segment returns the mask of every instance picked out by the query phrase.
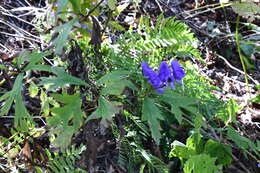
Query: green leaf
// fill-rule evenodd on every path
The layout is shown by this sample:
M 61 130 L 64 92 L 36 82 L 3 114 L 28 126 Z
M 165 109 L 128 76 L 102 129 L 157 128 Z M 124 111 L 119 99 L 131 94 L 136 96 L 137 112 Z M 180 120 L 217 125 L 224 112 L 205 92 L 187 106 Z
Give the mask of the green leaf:
M 58 76 L 56 77 L 41 77 L 41 82 L 39 83 L 40 87 L 42 85 L 47 85 L 47 89 L 50 90 L 54 90 L 60 87 L 62 87 L 68 84 L 81 85 L 85 86 L 88 85 L 86 82 L 80 79 L 70 75 L 65 72 L 62 68 L 54 67 L 53 69 L 52 67 L 52 72 Z
M 19 74 L 16 79 L 13 86 L 12 90 L 6 93 L 2 96 L 0 97 L 0 101 L 5 101 L 3 106 L 0 111 L 0 116 L 3 115 L 7 115 L 14 101 L 15 103 L 15 116 L 14 121 L 15 127 L 19 130 L 23 131 L 27 131 L 28 130 L 30 126 L 29 124 L 31 121 L 31 117 L 29 113 L 27 111 L 23 103 L 22 94 L 21 95 L 22 88 L 23 74 Z
M 225 104 L 226 109 L 220 111 L 216 116 L 217 117 L 224 121 L 224 122 L 226 126 L 230 123 L 236 123 L 236 115 L 239 109 L 239 107 L 235 100 L 234 99 L 230 99 L 226 105 Z
M 58 8 L 57 12 L 59 13 L 65 8 L 66 8 L 69 1 L 67 0 L 58 0 L 57 3 Z
M 229 139 L 230 139 L 239 147 L 243 149 L 246 149 L 253 148 L 252 145 L 253 147 L 254 143 L 252 143 L 249 139 L 239 135 L 235 130 L 234 128 L 230 127 L 229 127 L 227 131 L 227 135 Z
M 108 0 L 108 5 L 111 10 L 115 10 L 116 8 L 117 0 Z
M 6 70 L 7 68 L 2 64 L 0 64 L 0 70 Z
M 260 13 L 260 7 L 253 2 L 248 1 L 246 2 L 242 2 L 232 3 L 231 6 L 234 11 L 240 15 L 246 17 L 255 17 L 255 15 Z
M 143 102 L 142 111 L 142 120 L 147 121 L 149 125 L 152 135 L 153 138 L 156 142 L 158 145 L 160 142 L 161 135 L 160 130 L 160 124 L 159 120 L 163 120 L 163 118 L 160 111 L 155 104 L 154 100 L 146 97 Z
M 1 109 L 0 112 L 0 116 L 5 115 L 7 115 L 10 109 L 12 104 L 16 97 L 16 95 L 20 94 L 22 86 L 23 75 L 21 74 L 19 74 L 16 79 L 14 83 L 14 85 L 11 91 L 10 91 L 6 93 L 0 97 L 0 101 L 6 100 L 5 101 L 4 105 Z
M 184 159 L 188 159 L 192 156 L 196 154 L 196 151 L 193 149 L 188 147 L 182 143 L 178 141 L 175 140 L 172 144 L 171 147 L 172 145 L 172 149 L 169 155 L 170 159 L 172 157 L 177 157 L 181 159 L 181 160 Z
M 182 120 L 182 114 L 184 114 L 186 113 L 181 110 L 184 109 L 192 113 L 197 114 L 198 111 L 196 107 L 195 108 L 196 101 L 197 100 L 193 98 L 189 98 L 184 96 L 174 95 L 170 93 L 172 92 L 165 92 L 159 99 L 168 104 L 171 106 L 171 111 L 175 116 L 179 123 L 181 124 Z
M 186 141 L 186 146 L 190 149 L 194 150 L 197 154 L 201 153 L 203 150 L 203 141 L 201 140 L 202 136 L 198 133 L 193 133 L 195 134 L 191 134 L 193 135 L 189 137 Z
M 69 0 L 72 5 L 73 9 L 75 13 L 80 13 L 81 11 L 81 0 Z
M 83 122 L 84 113 L 81 109 L 81 105 L 82 103 L 81 98 L 79 93 L 77 93 L 73 95 L 63 94 L 54 94 L 51 96 L 60 102 L 65 106 L 59 107 L 55 107 L 51 109 L 51 112 L 53 116 L 47 119 L 47 124 L 51 127 L 52 133 L 58 135 L 54 142 L 55 145 L 64 149 L 69 145 L 71 140 L 71 136 L 80 128 Z
M 215 165 L 216 159 L 217 158 L 213 158 L 208 155 L 204 154 L 199 154 L 201 155 L 195 155 L 190 157 L 190 159 L 185 162 L 184 167 L 184 173 L 218 173 L 222 172 L 222 168 L 221 166 L 217 166 Z
M 119 108 L 118 108 L 113 104 L 107 100 L 103 97 L 100 97 L 99 99 L 99 103 L 98 107 L 95 112 L 94 112 L 88 117 L 87 121 L 91 120 L 92 119 L 96 119 L 101 118 L 101 123 L 105 125 L 107 125 L 107 122 L 111 122 L 112 118 L 115 114 L 119 112 Z
M 137 90 L 137 89 L 133 84 L 131 81 L 127 80 L 121 80 L 119 81 L 118 81 L 114 83 L 108 84 L 108 86 L 102 89 L 101 94 L 104 95 L 121 95 L 123 91 L 125 88 L 126 87 L 133 88 L 131 89 Z
M 29 90 L 28 88 L 30 96 L 33 97 L 37 96 L 37 95 L 39 91 L 37 86 L 34 82 L 30 83 Z
M 45 69 L 50 69 L 50 67 L 45 65 L 35 65 L 38 63 L 41 61 L 42 61 L 43 58 L 51 54 L 51 51 L 46 51 L 48 52 L 43 52 L 39 53 L 35 52 L 29 55 L 26 55 L 30 57 L 28 58 L 29 64 L 25 67 L 24 71 L 33 70 L 43 70 L 43 66 L 45 70 L 43 71 L 48 71 Z
M 232 148 L 230 146 L 222 144 L 216 141 L 209 139 L 206 143 L 204 147 L 204 153 L 208 154 L 212 157 L 216 157 L 217 159 L 217 163 L 223 165 L 223 166 L 227 166 L 231 164 L 232 160 Z
M 63 48 L 66 43 L 68 37 L 71 32 L 71 30 L 73 26 L 78 20 L 77 18 L 74 19 L 62 25 L 55 28 L 54 27 L 55 32 L 59 33 L 59 34 L 55 40 L 54 39 L 53 44 L 55 47 L 55 52 L 56 54 L 60 54 Z M 65 0 L 67 1 L 69 0 Z
M 103 84 L 107 84 L 105 85 L 109 84 L 114 83 L 123 79 L 127 78 L 131 73 L 131 72 L 123 70 L 116 70 L 118 71 L 113 71 L 108 73 L 102 77 L 97 81 L 97 86 L 99 86 Z

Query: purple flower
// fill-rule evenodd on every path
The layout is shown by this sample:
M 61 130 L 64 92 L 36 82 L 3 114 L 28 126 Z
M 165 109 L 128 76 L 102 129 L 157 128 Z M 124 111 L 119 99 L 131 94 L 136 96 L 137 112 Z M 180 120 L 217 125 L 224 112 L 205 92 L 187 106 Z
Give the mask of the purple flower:
M 260 163 L 258 163 L 258 167 L 260 168 Z
M 172 70 L 171 72 L 171 70 L 166 62 L 162 62 L 160 65 L 159 74 L 159 78 L 160 78 L 162 82 L 166 83 L 166 87 L 168 86 L 168 82 L 171 77 Z
M 162 94 L 164 92 L 164 88 L 167 87 L 168 87 L 168 82 L 170 82 L 170 84 L 171 88 L 175 88 L 175 84 L 174 83 L 175 81 L 181 85 L 182 84 L 180 80 L 185 76 L 185 72 L 184 71 L 179 64 L 177 60 L 173 60 L 171 63 L 172 71 L 169 67 L 167 63 L 168 62 L 162 62 L 160 65 L 159 74 L 158 74 L 151 68 L 149 66 L 146 62 L 142 62 L 142 69 L 144 76 L 152 86 L 152 87 L 156 89 L 157 92 Z
M 153 70 L 152 70 L 146 62 L 142 62 L 142 70 L 145 78 L 147 78 L 149 82 L 153 87 L 153 88 L 158 89 L 162 87 L 163 85 L 163 83 L 159 77 L 159 75 Z M 164 91 L 159 90 L 159 94 L 160 93 Z
M 171 63 L 171 65 L 173 72 L 173 76 L 172 80 L 174 79 L 178 84 L 182 85 L 181 81 L 180 80 L 185 76 L 185 72 L 184 71 L 180 65 L 177 60 L 173 60 Z

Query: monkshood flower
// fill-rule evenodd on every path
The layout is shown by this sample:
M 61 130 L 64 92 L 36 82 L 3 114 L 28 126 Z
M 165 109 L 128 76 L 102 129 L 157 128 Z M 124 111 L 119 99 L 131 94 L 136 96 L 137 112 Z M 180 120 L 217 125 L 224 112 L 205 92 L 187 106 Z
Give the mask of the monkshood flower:
M 171 63 L 171 66 L 173 70 L 173 77 L 178 84 L 182 85 L 181 80 L 185 75 L 185 72 L 184 71 L 179 64 L 177 60 L 173 60 Z
M 144 76 L 156 91 L 161 94 L 163 93 L 165 88 L 168 87 L 168 82 L 170 82 L 170 84 L 171 88 L 175 88 L 174 82 L 176 81 L 178 84 L 182 85 L 181 80 L 185 75 L 185 73 L 184 71 L 179 64 L 177 60 L 173 60 L 171 63 L 171 65 L 172 69 L 171 70 L 166 62 L 162 62 L 160 65 L 159 74 L 158 74 L 151 68 L 149 66 L 146 62 L 142 62 L 142 69 Z

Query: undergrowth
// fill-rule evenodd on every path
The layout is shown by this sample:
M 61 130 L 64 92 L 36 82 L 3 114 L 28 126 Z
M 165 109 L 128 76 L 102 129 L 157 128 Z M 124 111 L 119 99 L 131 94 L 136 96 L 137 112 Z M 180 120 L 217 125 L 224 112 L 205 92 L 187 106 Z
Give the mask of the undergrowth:
M 166 18 L 161 14 L 155 23 L 145 14 L 138 19 L 138 24 L 121 33 L 112 33 L 117 38 L 113 41 L 106 39 L 102 42 L 102 28 L 99 22 L 91 16 L 91 9 L 96 8 L 92 3 L 80 1 L 58 1 L 57 16 L 65 22 L 52 30 L 58 34 L 51 39 L 52 46 L 45 50 L 37 50 L 22 55 L 8 64 L 2 64 L 1 70 L 12 72 L 11 79 L 13 83 L 11 90 L 6 90 L 2 83 L 0 100 L 1 104 L 0 115 L 11 117 L 12 121 L 12 128 L 10 136 L 1 137 L 0 147 L 1 162 L 0 169 L 6 172 L 10 171 L 27 169 L 37 172 L 86 172 L 80 168 L 76 168 L 76 161 L 84 150 L 88 150 L 87 146 L 78 146 L 72 145 L 72 140 L 80 130 L 83 125 L 96 118 L 107 128 L 111 128 L 115 139 L 118 152 L 117 163 L 125 168 L 127 172 L 164 172 L 182 171 L 186 173 L 213 173 L 222 172 L 231 164 L 238 161 L 233 153 L 241 152 L 252 162 L 259 163 L 260 140 L 253 141 L 243 136 L 237 131 L 236 116 L 240 106 L 232 99 L 225 103 L 216 97 L 213 91 L 222 89 L 210 85 L 210 79 L 201 76 L 199 68 L 194 62 L 203 63 L 203 58 L 197 48 L 198 41 L 187 26 L 182 22 L 170 17 Z M 119 6 L 114 5 L 116 1 L 109 0 L 109 8 L 102 7 L 114 17 L 119 15 Z M 37 100 L 40 106 L 38 111 L 28 110 L 28 103 L 32 99 Z M 46 137 L 51 144 L 44 149 L 35 139 Z M 91 34 L 79 27 L 81 23 L 92 30 Z M 111 19 L 107 19 L 108 24 L 112 23 L 118 27 L 122 26 Z M 123 120 L 120 128 L 115 117 L 119 117 Z M 147 75 L 143 65 L 144 61 L 149 65 Z M 160 80 L 160 84 L 155 86 L 154 80 Z M 77 38 L 76 32 L 81 32 L 81 38 Z M 21 156 L 25 160 L 25 164 L 21 164 Z M 162 69 L 162 62 L 167 65 Z M 65 10 L 70 9 L 70 14 Z M 124 131 L 123 135 L 120 129 Z

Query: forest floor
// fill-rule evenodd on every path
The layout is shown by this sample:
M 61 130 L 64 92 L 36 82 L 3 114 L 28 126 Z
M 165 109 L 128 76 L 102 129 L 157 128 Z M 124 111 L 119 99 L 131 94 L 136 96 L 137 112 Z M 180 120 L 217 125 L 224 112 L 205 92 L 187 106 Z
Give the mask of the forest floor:
M 198 1 L 200 8 L 195 9 L 196 4 L 194 0 L 150 0 L 140 2 L 138 9 L 130 4 L 118 19 L 119 23 L 127 28 L 131 22 L 134 12 L 137 16 L 144 15 L 149 15 L 152 20 L 156 20 L 159 15 L 163 12 L 166 17 L 174 17 L 188 25 L 200 42 L 199 49 L 205 62 L 204 64 L 194 60 L 194 62 L 199 67 L 201 75 L 210 80 L 211 84 L 223 90 L 215 92 L 216 96 L 224 101 L 233 99 L 244 108 L 238 111 L 236 128 L 246 137 L 254 141 L 260 140 L 260 103 L 248 102 L 249 99 L 257 95 L 257 89 L 253 87 L 260 84 L 260 52 L 255 52 L 251 53 L 248 59 L 251 65 L 251 69 L 248 69 L 249 86 L 245 83 L 245 77 L 237 51 L 235 38 L 226 36 L 235 33 L 236 23 L 235 23 L 237 15 L 230 7 L 222 8 L 214 8 L 215 0 L 205 1 Z M 0 62 L 7 64 L 18 56 L 21 51 L 32 50 L 39 47 L 44 49 L 47 45 L 41 39 L 39 33 L 32 24 L 35 15 L 40 15 L 40 8 L 48 8 L 43 0 L 30 1 L 22 0 L 2 0 L 0 3 Z M 105 140 L 110 140 L 111 144 L 106 144 L 106 149 L 102 144 L 102 140 L 91 140 L 93 148 L 99 146 L 99 148 L 92 151 L 102 151 L 99 153 L 92 153 L 96 166 L 87 158 L 83 157 L 77 163 L 82 167 L 90 167 L 85 164 L 100 168 L 112 166 L 115 172 L 125 172 L 125 169 L 116 164 L 114 157 L 117 155 L 113 138 L 108 132 L 105 137 Z M 73 141 L 78 144 L 86 142 L 86 138 L 91 138 L 93 129 L 97 129 L 96 123 L 84 125 L 81 132 L 77 134 Z M 15 18 L 15 16 L 8 15 L 8 10 L 15 10 L 23 7 L 32 7 L 32 13 L 24 16 L 22 21 Z M 10 117 L 0 117 L 0 134 L 9 134 L 9 128 L 11 125 Z M 250 163 L 241 153 L 237 153 L 237 161 L 245 167 L 255 167 L 255 163 Z M 248 27 L 241 26 L 239 32 L 245 37 L 251 37 L 252 33 Z M 240 172 L 236 169 L 237 164 L 235 163 L 224 172 Z M 39 107 L 34 105 L 28 105 L 28 109 L 33 112 L 39 112 Z M 13 82 L 11 78 L 7 85 L 2 90 L 10 90 Z M 252 23 L 259 27 L 260 19 L 255 19 Z M 1 73 L 0 81 L 8 76 L 8 74 Z M 241 21 L 246 23 L 249 20 L 243 17 Z M 22 11 L 17 10 L 17 15 L 21 15 Z M 98 134 L 103 132 L 94 132 Z

